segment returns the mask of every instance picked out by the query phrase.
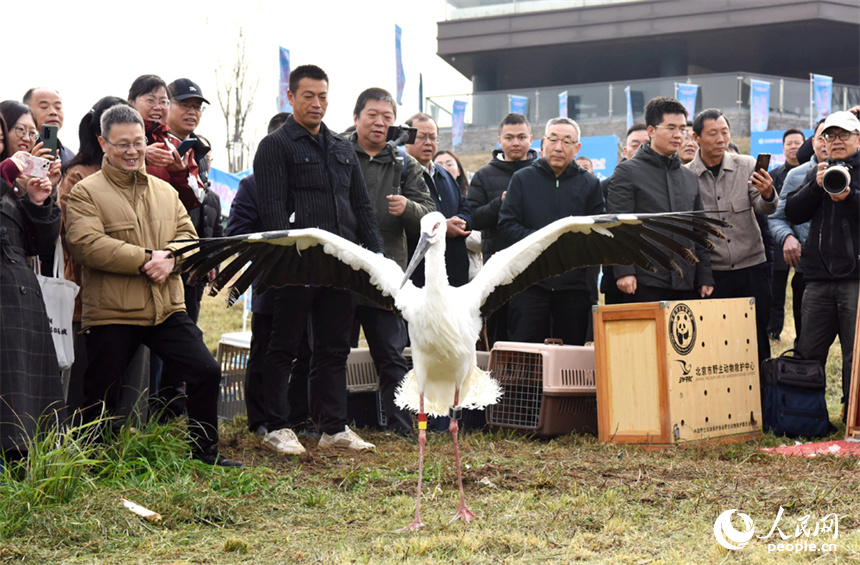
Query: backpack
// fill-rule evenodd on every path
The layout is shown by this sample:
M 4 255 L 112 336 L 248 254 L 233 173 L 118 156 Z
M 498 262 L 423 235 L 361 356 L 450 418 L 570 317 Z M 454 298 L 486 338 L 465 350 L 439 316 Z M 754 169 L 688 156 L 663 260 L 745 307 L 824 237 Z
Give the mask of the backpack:
M 772 430 L 775 435 L 784 435 L 790 437 L 825 437 L 835 429 L 830 422 L 825 399 L 826 376 L 823 367 L 816 361 L 802 359 L 796 350 L 789 350 L 782 353 L 779 357 L 767 359 L 761 363 L 761 390 L 763 431 Z

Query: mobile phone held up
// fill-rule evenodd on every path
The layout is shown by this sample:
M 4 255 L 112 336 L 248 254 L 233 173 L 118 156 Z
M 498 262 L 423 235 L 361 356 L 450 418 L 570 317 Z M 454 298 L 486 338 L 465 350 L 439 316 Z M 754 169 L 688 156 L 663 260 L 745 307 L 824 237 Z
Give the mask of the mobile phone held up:
M 181 142 L 176 148 L 177 152 L 181 158 L 193 147 L 197 140 L 197 139 L 192 137 L 188 137 Z
M 771 154 L 767 153 L 762 153 L 758 155 L 755 165 L 754 172 L 758 172 L 762 170 L 767 171 L 770 163 L 771 158 Z
M 389 126 L 387 132 L 386 140 L 390 142 L 394 141 L 396 145 L 409 145 L 414 144 L 417 133 L 417 128 L 405 126 Z
M 44 148 L 50 149 L 52 158 L 57 159 L 58 140 L 57 138 L 59 126 L 46 124 L 41 127 L 41 139 Z

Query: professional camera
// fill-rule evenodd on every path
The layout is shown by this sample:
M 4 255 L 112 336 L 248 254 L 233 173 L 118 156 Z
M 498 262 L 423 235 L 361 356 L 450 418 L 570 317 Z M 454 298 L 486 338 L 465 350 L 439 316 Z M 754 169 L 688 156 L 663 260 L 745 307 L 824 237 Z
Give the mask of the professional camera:
M 838 195 L 844 192 L 848 189 L 851 180 L 849 171 L 850 167 L 842 164 L 835 164 L 826 168 L 822 177 L 822 188 L 829 194 L 834 195 Z

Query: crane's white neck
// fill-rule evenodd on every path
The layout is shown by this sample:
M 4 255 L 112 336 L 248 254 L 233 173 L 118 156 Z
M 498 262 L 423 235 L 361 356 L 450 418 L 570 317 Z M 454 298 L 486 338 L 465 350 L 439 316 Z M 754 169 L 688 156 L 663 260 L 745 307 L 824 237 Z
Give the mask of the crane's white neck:
M 425 287 L 428 291 L 433 290 L 442 290 L 449 285 L 445 260 L 446 241 L 444 236 L 439 241 L 431 245 L 428 249 L 424 259 Z

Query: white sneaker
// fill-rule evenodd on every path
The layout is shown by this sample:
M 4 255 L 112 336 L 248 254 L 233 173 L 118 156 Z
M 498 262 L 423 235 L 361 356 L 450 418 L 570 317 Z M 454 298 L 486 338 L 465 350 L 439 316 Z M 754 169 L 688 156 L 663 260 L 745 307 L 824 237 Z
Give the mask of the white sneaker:
M 333 435 L 323 433 L 319 442 L 319 448 L 328 448 L 332 447 L 343 448 L 347 448 L 355 450 L 370 450 L 375 449 L 375 445 L 363 440 L 346 425 L 344 431 Z
M 296 455 L 304 453 L 305 449 L 298 440 L 296 434 L 291 430 L 286 428 L 268 432 L 262 439 L 262 445 L 266 448 L 277 453 L 285 455 Z

